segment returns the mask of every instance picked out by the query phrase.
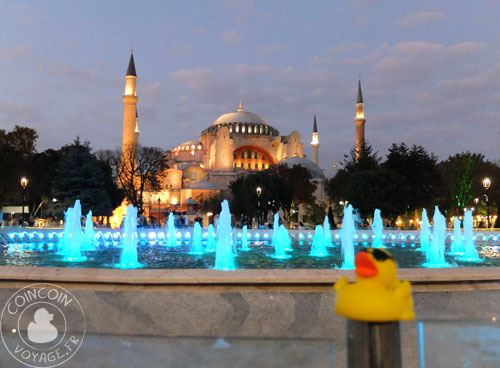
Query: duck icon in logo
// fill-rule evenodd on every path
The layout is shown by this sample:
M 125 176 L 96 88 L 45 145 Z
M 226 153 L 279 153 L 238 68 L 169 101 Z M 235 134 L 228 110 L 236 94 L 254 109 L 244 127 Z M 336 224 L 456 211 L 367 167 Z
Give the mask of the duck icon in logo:
M 50 324 L 54 317 L 52 313 L 51 315 L 45 308 L 40 308 L 35 311 L 34 316 L 34 322 L 30 322 L 28 326 L 27 331 L 28 338 L 31 342 L 41 344 L 50 342 L 56 339 L 58 335 L 58 331 L 56 327 Z

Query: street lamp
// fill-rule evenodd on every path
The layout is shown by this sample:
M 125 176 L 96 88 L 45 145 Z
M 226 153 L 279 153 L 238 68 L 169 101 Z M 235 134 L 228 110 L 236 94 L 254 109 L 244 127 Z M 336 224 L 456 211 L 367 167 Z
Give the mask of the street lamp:
M 22 208 L 21 225 L 24 224 L 24 217 L 25 199 L 25 195 L 26 189 L 28 185 L 28 180 L 26 177 L 22 177 L 20 181 L 21 186 L 23 190 L 23 197 Z
M 161 208 L 161 197 L 158 197 L 158 226 L 161 227 L 161 220 L 160 218 L 161 214 L 160 210 L 161 212 L 160 206 Z
M 258 199 L 258 227 L 261 223 L 261 219 L 260 204 L 260 197 L 262 193 L 262 188 L 259 186 L 257 186 L 256 191 Z
M 488 228 L 490 228 L 490 212 L 489 205 L 488 190 L 490 187 L 491 183 L 490 179 L 486 177 L 486 178 L 483 179 L 482 184 L 486 191 L 486 194 L 484 195 L 486 200 L 487 212 L 487 220 Z

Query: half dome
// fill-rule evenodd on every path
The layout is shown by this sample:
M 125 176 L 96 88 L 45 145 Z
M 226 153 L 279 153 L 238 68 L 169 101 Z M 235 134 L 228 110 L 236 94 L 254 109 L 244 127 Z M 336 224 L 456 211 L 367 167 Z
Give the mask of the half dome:
M 319 180 L 324 180 L 325 176 L 321 168 L 317 164 L 310 160 L 306 158 L 296 157 L 291 157 L 283 160 L 278 164 L 286 164 L 290 168 L 295 165 L 302 166 L 308 169 L 311 173 L 312 179 Z

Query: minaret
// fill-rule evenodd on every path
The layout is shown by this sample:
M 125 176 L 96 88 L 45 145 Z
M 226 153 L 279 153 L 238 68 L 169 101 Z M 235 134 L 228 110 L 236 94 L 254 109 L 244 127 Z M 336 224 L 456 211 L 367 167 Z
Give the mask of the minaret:
M 123 128 L 123 139 L 122 148 L 124 153 L 128 147 L 136 146 L 138 142 L 138 125 L 137 106 L 138 98 L 136 94 L 136 79 L 137 79 L 133 53 L 132 49 L 128 67 L 125 79 L 125 92 L 123 96 L 124 107 Z
M 364 113 L 364 106 L 361 87 L 360 79 L 358 76 L 358 89 L 356 105 L 356 116 L 354 119 L 356 134 L 355 146 L 356 152 L 356 161 L 358 161 L 359 157 L 363 154 L 362 149 L 365 138 L 365 132 L 364 128 L 366 120 Z
M 136 108 L 136 117 L 135 134 L 135 141 L 137 145 L 138 141 L 138 140 L 140 132 L 138 124 L 138 113 Z
M 318 165 L 319 167 L 319 158 L 318 154 L 319 150 L 319 142 L 317 125 L 316 118 L 316 114 L 314 114 L 313 130 L 312 134 L 312 138 L 311 145 L 313 154 L 312 161 Z

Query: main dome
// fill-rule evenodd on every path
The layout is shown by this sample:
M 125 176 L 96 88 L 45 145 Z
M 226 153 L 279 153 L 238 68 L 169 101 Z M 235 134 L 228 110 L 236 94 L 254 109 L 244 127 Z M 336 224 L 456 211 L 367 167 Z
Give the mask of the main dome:
M 260 124 L 265 125 L 269 125 L 267 121 L 266 121 L 257 114 L 246 111 L 237 111 L 226 113 L 218 117 L 211 125 L 220 125 L 234 123 Z
M 226 113 L 220 116 L 206 129 L 201 132 L 202 137 L 206 133 L 214 134 L 221 128 L 225 126 L 228 127 L 231 134 L 279 136 L 279 131 L 271 126 L 270 126 L 268 122 L 258 115 L 247 111 L 243 111 L 241 100 L 237 111 Z

